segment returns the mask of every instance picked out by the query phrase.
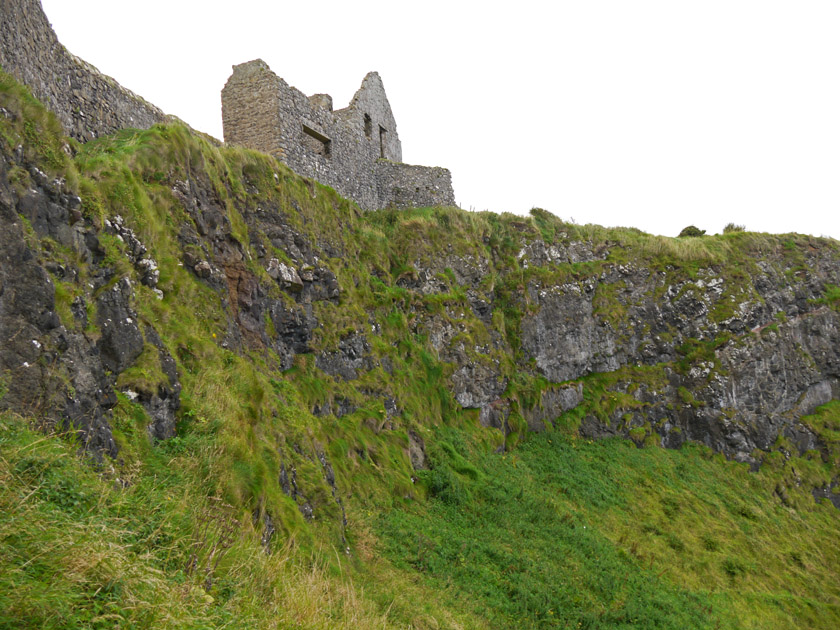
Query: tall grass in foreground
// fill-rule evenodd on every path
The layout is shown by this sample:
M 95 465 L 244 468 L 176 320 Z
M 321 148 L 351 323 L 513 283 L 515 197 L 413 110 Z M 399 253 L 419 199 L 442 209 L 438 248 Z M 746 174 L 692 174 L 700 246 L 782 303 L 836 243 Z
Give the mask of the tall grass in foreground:
M 74 447 L 58 437 L 39 434 L 29 429 L 21 418 L 0 416 L 0 626 L 3 630 L 42 629 L 181 628 L 384 628 L 395 627 L 361 593 L 348 576 L 337 570 L 335 562 L 325 561 L 336 552 L 327 548 L 305 561 L 291 543 L 268 554 L 247 529 L 236 538 L 214 573 L 213 587 L 207 590 L 204 571 L 191 573 L 188 569 L 198 536 L 199 515 L 207 504 L 194 493 L 188 474 L 166 469 L 167 457 L 161 452 L 160 467 L 153 476 L 140 476 L 127 488 L 105 471 L 96 471 L 78 456 Z

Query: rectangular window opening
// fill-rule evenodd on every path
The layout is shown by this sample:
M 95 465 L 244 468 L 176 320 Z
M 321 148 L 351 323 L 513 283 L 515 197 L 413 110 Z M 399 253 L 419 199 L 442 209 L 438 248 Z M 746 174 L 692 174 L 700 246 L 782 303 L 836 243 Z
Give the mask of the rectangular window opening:
M 304 139 L 304 144 L 308 149 L 314 153 L 328 158 L 331 156 L 331 139 L 318 131 L 304 124 L 303 127 Z

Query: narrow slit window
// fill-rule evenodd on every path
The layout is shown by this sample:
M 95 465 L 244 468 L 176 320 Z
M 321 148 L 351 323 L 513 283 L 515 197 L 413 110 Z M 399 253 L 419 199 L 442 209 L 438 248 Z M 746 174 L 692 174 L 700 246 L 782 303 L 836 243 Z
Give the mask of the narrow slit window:
M 384 127 L 380 126 L 379 128 L 380 146 L 380 158 L 384 158 L 386 157 L 385 153 L 385 149 L 387 137 L 387 131 Z
M 372 121 L 370 115 L 366 113 L 364 116 L 364 131 L 366 138 L 370 139 L 372 135 Z

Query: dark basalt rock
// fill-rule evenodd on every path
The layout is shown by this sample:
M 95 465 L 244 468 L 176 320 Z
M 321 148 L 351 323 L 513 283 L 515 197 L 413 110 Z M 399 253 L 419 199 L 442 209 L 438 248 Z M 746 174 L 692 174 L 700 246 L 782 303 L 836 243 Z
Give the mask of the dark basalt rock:
M 422 470 L 427 469 L 425 446 L 423 439 L 414 431 L 408 431 L 409 444 L 408 449 L 409 459 L 414 470 Z
M 583 402 L 583 387 L 581 383 L 550 388 L 542 392 L 539 404 L 532 408 L 524 409 L 523 414 L 529 429 L 536 432 L 544 431 L 547 423 L 551 423 L 565 412 L 576 407 Z
M 43 186 L 55 186 L 50 192 L 40 189 L 29 189 L 21 199 L 9 185 L 7 177 L 9 161 L 0 153 L 0 339 L 0 371 L 3 375 L 5 393 L 0 400 L 0 408 L 39 418 L 44 425 L 79 431 L 81 445 L 97 456 L 104 454 L 115 456 L 118 451 L 107 420 L 108 410 L 116 404 L 116 398 L 103 366 L 100 352 L 84 335 L 65 329 L 55 309 L 55 286 L 51 277 L 27 242 L 18 211 L 34 220 L 33 228 L 40 236 L 65 240 L 68 244 L 84 248 L 84 239 L 75 236 L 79 232 L 64 229 L 70 218 L 69 208 L 76 206 L 74 198 L 60 192 L 58 186 L 39 177 Z
M 78 432 L 81 446 L 95 457 L 119 455 L 109 421 L 112 408 L 118 403 L 114 388 L 117 377 L 137 360 L 147 341 L 159 348 L 161 366 L 169 381 L 154 392 L 139 392 L 139 399 L 151 416 L 150 435 L 162 439 L 174 435 L 175 415 L 180 403 L 180 387 L 174 362 L 155 331 L 147 325 L 144 337 L 131 304 L 135 294 L 129 277 L 113 282 L 114 271 L 103 265 L 106 253 L 99 243 L 98 228 L 82 218 L 79 197 L 67 191 L 64 180 L 49 178 L 45 173 L 22 162 L 23 153 L 10 157 L 0 153 L 0 334 L 0 368 L 6 382 L 0 407 L 39 418 L 43 424 Z M 55 306 L 56 281 L 80 285 L 79 271 L 71 264 L 59 264 L 49 258 L 54 243 L 67 248 L 90 267 L 87 282 L 69 306 L 70 321 L 61 321 Z M 122 240 L 141 281 L 152 287 L 157 283 L 157 266 L 146 254 L 146 248 L 118 216 L 102 227 Z M 29 173 L 32 185 L 20 194 L 8 182 L 10 159 Z M 84 334 L 90 324 L 87 306 L 95 302 L 95 323 L 99 329 L 99 336 Z M 22 219 L 26 219 L 36 239 L 26 238 Z
M 309 309 L 293 303 L 289 304 L 284 300 L 275 300 L 268 303 L 268 313 L 276 335 L 273 339 L 268 339 L 271 346 L 277 353 L 283 369 L 288 369 L 292 367 L 292 362 L 295 354 L 307 353 L 311 351 L 309 346 L 313 330 L 317 327 L 318 322 Z
M 391 278 L 385 258 L 353 269 L 356 244 L 317 226 L 295 199 L 266 201 L 255 179 L 242 175 L 249 197 L 207 174 L 199 151 L 186 166 L 163 173 L 161 194 L 172 194 L 179 216 L 176 233 L 183 265 L 220 303 L 226 315 L 218 342 L 230 351 L 264 357 L 272 369 L 291 369 L 296 355 L 316 352 L 315 366 L 339 381 L 352 381 L 381 366 L 385 374 L 401 378 L 400 344 L 379 344 L 387 330 L 380 305 L 349 304 L 347 322 L 340 302 L 355 295 L 350 287 L 341 287 L 334 269 L 343 264 L 359 289 L 370 275 L 404 290 L 392 308 L 406 308 L 407 334 L 430 355 L 441 383 L 462 408 L 476 409 L 479 423 L 507 434 L 523 420 L 531 431 L 542 430 L 576 407 L 582 436 L 630 436 L 640 446 L 653 441 L 673 449 L 691 439 L 754 467 L 783 436 L 796 451 L 826 451 L 817 434 L 799 420 L 820 405 L 840 397 L 840 314 L 818 302 L 829 286 L 840 284 L 840 258 L 835 250 L 803 247 L 795 266 L 773 251 L 735 275 L 696 261 L 682 269 L 658 259 L 648 268 L 640 261 L 613 263 L 605 259 L 620 243 L 571 242 L 564 233 L 550 244 L 529 220 L 517 221 L 505 244 L 479 235 L 475 243 L 435 244 L 411 260 L 390 260 L 400 277 Z M 3 391 L 0 407 L 42 419 L 46 425 L 73 428 L 91 452 L 118 455 L 108 420 L 117 401 L 113 386 L 144 352 L 156 351 L 165 380 L 132 393 L 150 416 L 149 435 L 156 440 L 174 436 L 181 391 L 175 360 L 150 323 L 140 323 L 133 307 L 136 293 L 156 289 L 160 279 L 150 243 L 143 243 L 127 221 L 112 215 L 101 225 L 86 219 L 81 200 L 63 182 L 24 161 L 24 151 L 0 146 L 0 373 Z M 311 445 L 281 466 L 278 483 L 307 519 L 331 504 L 327 486 L 340 507 L 334 470 L 321 447 Z M 348 394 L 351 383 L 325 393 L 311 410 L 318 416 L 352 414 L 360 400 L 383 400 L 382 411 L 363 421 L 375 432 L 408 428 L 392 384 L 364 383 L 367 389 Z M 624 408 L 583 412 L 593 384 L 633 401 Z M 416 470 L 428 465 L 420 433 L 408 430 L 407 457 Z M 55 303 L 58 281 L 75 287 L 72 303 Z M 128 266 L 112 261 L 114 236 L 122 242 Z M 338 332 L 317 319 L 338 313 L 344 327 Z M 634 368 L 650 368 L 650 381 L 632 382 Z M 270 514 L 259 512 L 266 533 L 274 528 Z M 830 487 L 814 495 L 836 500 Z M 519 375 L 529 391 L 517 391 Z
M 535 358 L 537 367 L 545 377 L 554 382 L 561 382 L 573 379 L 592 372 L 603 372 L 615 370 L 620 366 L 624 358 L 618 351 L 614 331 L 598 322 L 593 314 L 591 296 L 581 292 L 577 284 L 565 287 L 535 291 L 540 308 L 537 314 L 522 320 L 522 347 L 526 354 Z
M 139 327 L 136 314 L 129 305 L 132 293 L 131 282 L 125 277 L 109 290 L 102 293 L 97 301 L 97 323 L 101 330 L 101 338 L 98 345 L 104 367 L 117 375 L 132 365 L 143 350 L 144 339 Z
M 152 421 L 148 428 L 150 436 L 156 439 L 163 440 L 172 437 L 176 434 L 176 413 L 180 407 L 181 384 L 178 377 L 176 364 L 174 359 L 165 347 L 156 331 L 150 326 L 145 326 L 145 341 L 157 348 L 159 361 L 163 372 L 168 379 L 168 383 L 159 383 L 155 392 L 140 391 L 139 400 L 147 412 Z
M 328 374 L 346 380 L 353 380 L 357 378 L 359 370 L 369 370 L 373 368 L 373 361 L 370 355 L 370 347 L 366 337 L 359 334 L 355 334 L 340 340 L 337 351 L 328 351 L 319 355 L 316 360 L 316 367 Z
M 357 408 L 352 402 L 342 397 L 338 397 L 331 401 L 327 401 L 322 405 L 315 405 L 312 411 L 314 416 L 323 417 L 332 414 L 338 418 L 354 412 Z
M 836 492 L 839 485 L 836 481 L 829 485 L 821 488 L 814 488 L 812 491 L 815 500 L 827 499 L 833 504 L 835 508 L 840 509 L 840 492 Z
M 484 363 L 466 363 L 457 368 L 450 379 L 453 393 L 457 402 L 464 408 L 481 408 L 498 399 L 506 387 L 506 381 L 500 377 L 496 370 Z
M 490 404 L 482 407 L 479 414 L 479 420 L 482 426 L 495 428 L 500 430 L 507 436 L 510 431 L 507 421 L 510 414 L 510 406 L 508 402 L 504 400 L 497 400 Z

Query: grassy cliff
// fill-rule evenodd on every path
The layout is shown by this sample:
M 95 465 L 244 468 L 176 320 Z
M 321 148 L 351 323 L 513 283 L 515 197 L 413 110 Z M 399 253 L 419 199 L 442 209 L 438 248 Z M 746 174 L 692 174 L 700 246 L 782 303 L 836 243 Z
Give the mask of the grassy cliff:
M 833 340 L 840 253 L 834 240 L 740 232 L 680 239 L 568 223 L 537 209 L 526 217 L 437 208 L 364 213 L 330 189 L 296 175 L 269 156 L 222 146 L 177 124 L 125 131 L 81 146 L 65 138 L 53 117 L 7 76 L 0 74 L 0 196 L 7 233 L 19 235 L 21 258 L 43 270 L 50 323 L 27 328 L 21 317 L 2 319 L 4 340 L 24 330 L 40 350 L 35 361 L 4 355 L 0 397 L 0 628 L 836 628 L 840 619 L 840 513 L 832 504 L 840 454 L 840 406 L 831 400 L 835 363 L 801 331 L 807 324 Z M 801 382 L 776 424 L 760 425 L 776 365 L 760 370 L 753 359 L 783 352 L 788 382 Z M 539 346 L 563 320 L 595 322 L 585 357 L 576 345 L 548 356 Z M 92 401 L 88 416 L 68 414 L 84 402 L 88 372 L 114 399 Z M 723 395 L 727 382 L 765 393 L 761 399 Z M 10 296 L 14 259 L 6 258 L 2 285 Z M 127 322 L 122 336 L 108 330 L 118 311 Z M 565 308 L 572 295 L 589 295 L 583 307 Z M 119 344 L 136 336 L 133 351 Z

